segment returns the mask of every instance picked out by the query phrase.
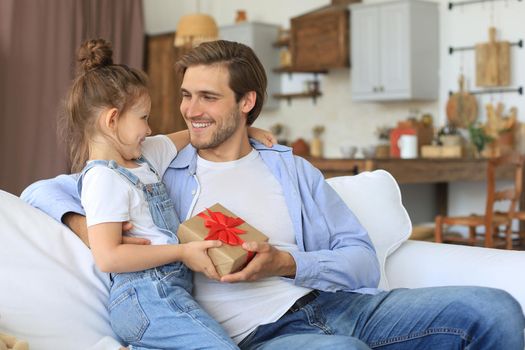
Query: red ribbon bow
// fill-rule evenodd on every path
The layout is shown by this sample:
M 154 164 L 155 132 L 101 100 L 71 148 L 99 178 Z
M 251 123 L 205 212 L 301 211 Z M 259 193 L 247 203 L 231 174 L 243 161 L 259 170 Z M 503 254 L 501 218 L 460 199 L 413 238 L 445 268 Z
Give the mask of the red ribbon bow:
M 203 239 L 208 240 L 219 240 L 232 246 L 241 245 L 244 241 L 237 235 L 246 233 L 246 231 L 236 227 L 244 223 L 244 219 L 230 217 L 220 212 L 216 212 L 206 209 L 209 215 L 208 217 L 203 211 L 197 215 L 205 220 L 205 225 L 209 230 L 208 235 Z

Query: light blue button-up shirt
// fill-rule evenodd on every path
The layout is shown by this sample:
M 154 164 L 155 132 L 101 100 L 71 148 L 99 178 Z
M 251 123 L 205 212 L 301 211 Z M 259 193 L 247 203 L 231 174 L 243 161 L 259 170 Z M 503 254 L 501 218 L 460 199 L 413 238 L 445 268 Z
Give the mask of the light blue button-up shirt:
M 278 145 L 269 148 L 252 140 L 252 146 L 260 153 L 261 157 L 281 185 L 291 218 L 299 251 L 291 252 L 296 264 L 296 277 L 288 280 L 300 286 L 327 291 L 351 291 L 363 293 L 376 293 L 380 275 L 378 262 L 373 245 L 365 229 L 338 195 L 326 182 L 320 171 L 302 158 L 293 155 L 290 148 Z M 21 198 L 30 204 L 44 211 L 59 221 L 66 212 L 84 213 L 79 200 L 76 184 L 77 175 L 61 175 L 53 179 L 40 181 L 33 184 L 22 193 Z M 191 214 L 199 193 L 199 184 L 196 177 L 197 151 L 190 145 L 181 150 L 164 174 L 163 180 L 175 205 L 179 223 L 188 218 Z

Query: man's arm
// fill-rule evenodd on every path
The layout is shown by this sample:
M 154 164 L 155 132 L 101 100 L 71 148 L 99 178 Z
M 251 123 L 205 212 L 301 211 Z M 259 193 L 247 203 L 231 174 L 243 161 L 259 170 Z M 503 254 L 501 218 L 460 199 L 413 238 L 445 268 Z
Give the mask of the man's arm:
M 72 212 L 68 212 L 63 216 L 62 221 L 72 231 L 81 239 L 86 246 L 90 247 L 87 228 L 86 217 Z
M 303 239 L 305 250 L 291 252 L 297 266 L 297 271 L 293 282 L 298 285 L 333 292 L 342 290 L 347 291 L 370 288 L 377 288 L 380 277 L 379 262 L 373 245 L 367 231 L 337 193 L 325 180 L 321 172 L 308 162 L 301 158 L 296 157 L 296 161 L 300 191 L 304 206 L 303 213 Z
M 41 210 L 56 220 L 66 225 L 89 247 L 89 243 L 84 209 L 81 204 L 77 188 L 77 183 L 78 173 L 71 175 L 60 175 L 52 179 L 41 180 L 32 184 L 22 192 L 20 198 L 29 204 Z M 122 242 L 132 244 L 150 244 L 149 240 L 132 237 L 124 237 Z M 131 223 L 123 223 L 123 232 L 131 229 Z
M 72 175 L 60 175 L 52 179 L 41 180 L 32 184 L 21 193 L 21 199 L 33 206 L 43 211 L 59 222 L 63 222 L 64 215 L 68 213 L 76 213 L 82 215 L 86 215 L 81 205 L 77 187 L 77 182 L 78 174 Z

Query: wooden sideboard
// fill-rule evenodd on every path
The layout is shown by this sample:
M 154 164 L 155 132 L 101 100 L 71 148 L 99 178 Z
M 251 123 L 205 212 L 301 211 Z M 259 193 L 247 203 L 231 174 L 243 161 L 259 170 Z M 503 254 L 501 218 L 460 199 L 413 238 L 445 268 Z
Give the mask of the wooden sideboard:
M 384 169 L 393 175 L 399 184 L 421 183 L 445 183 L 457 181 L 483 181 L 486 177 L 487 160 L 470 158 L 438 159 L 400 159 L 396 158 L 374 159 L 327 159 L 309 158 L 309 161 L 316 167 L 321 170 L 326 178 L 330 177 L 356 174 L 365 171 L 370 171 L 380 169 Z M 498 179 L 512 179 L 513 174 L 511 170 L 503 169 L 498 174 Z

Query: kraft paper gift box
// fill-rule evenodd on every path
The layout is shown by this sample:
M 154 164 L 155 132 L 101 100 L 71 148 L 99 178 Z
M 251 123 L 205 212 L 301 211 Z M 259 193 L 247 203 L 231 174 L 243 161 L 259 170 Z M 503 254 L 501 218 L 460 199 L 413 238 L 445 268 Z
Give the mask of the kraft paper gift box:
M 253 253 L 247 251 L 242 248 L 242 243 L 245 242 L 255 241 L 264 242 L 268 241 L 268 237 L 266 236 L 233 213 L 221 205 L 217 203 L 191 218 L 180 225 L 178 231 L 178 238 L 181 243 L 185 243 L 193 241 L 212 240 L 221 240 L 224 244 L 220 247 L 208 249 L 208 254 L 213 262 L 218 273 L 221 276 L 241 270 L 248 262 L 253 257 Z

